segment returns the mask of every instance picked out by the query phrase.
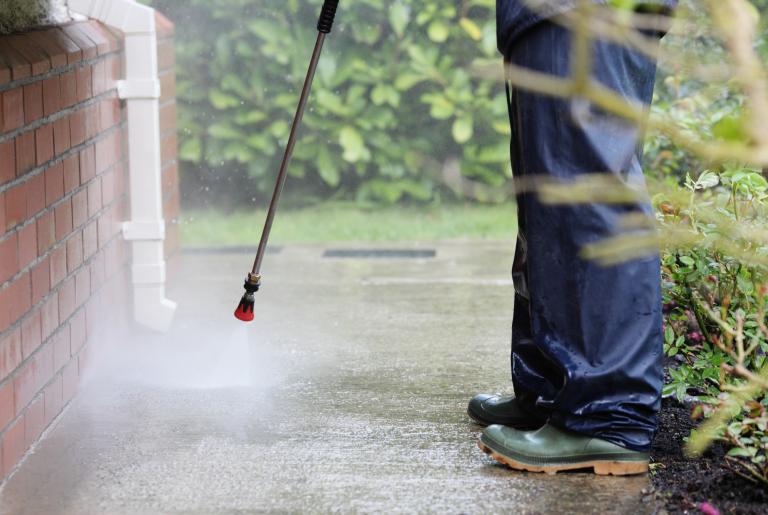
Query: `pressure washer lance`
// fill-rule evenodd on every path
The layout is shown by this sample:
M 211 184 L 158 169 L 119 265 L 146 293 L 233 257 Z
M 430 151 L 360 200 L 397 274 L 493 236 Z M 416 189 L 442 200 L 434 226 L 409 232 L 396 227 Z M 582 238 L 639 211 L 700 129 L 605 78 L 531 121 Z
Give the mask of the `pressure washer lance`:
M 252 270 L 246 277 L 244 285 L 245 291 L 234 314 L 236 318 L 242 321 L 249 322 L 254 319 L 254 295 L 259 289 L 261 280 L 260 269 L 280 197 L 287 175 L 288 166 L 294 149 L 297 133 L 302 119 L 325 38 L 331 31 L 339 0 L 325 0 L 320 15 L 317 25 L 318 35 L 293 122 L 283 158 L 271 199 L 267 215 Z

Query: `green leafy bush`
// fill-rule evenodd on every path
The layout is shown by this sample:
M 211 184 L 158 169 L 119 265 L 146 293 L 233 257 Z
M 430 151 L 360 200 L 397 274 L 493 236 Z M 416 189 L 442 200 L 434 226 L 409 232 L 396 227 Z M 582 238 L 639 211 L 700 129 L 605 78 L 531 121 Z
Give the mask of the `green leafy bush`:
M 699 452 L 710 438 L 720 439 L 732 446 L 728 457 L 746 477 L 768 483 L 768 398 L 765 394 L 768 383 L 768 328 L 766 324 L 766 303 L 768 299 L 768 242 L 758 234 L 768 213 L 768 182 L 759 170 L 733 165 L 724 165 L 716 171 L 705 171 L 696 181 L 688 177 L 685 182 L 690 198 L 675 202 L 663 195 L 656 197 L 661 225 L 689 231 L 692 244 L 688 249 L 677 245 L 664 256 L 663 267 L 665 306 L 665 354 L 675 362 L 669 367 L 670 380 L 663 390 L 682 400 L 689 396 L 697 398 L 694 417 L 710 419 L 692 436 L 691 449 Z M 733 229 L 723 233 L 723 228 L 729 226 Z
M 291 169 L 291 191 L 326 198 L 332 197 L 391 203 L 402 200 L 431 201 L 452 193 L 443 185 L 444 168 L 458 161 L 462 176 L 495 189 L 511 177 L 508 155 L 508 126 L 500 60 L 495 47 L 494 0 L 399 0 L 392 2 L 362 0 L 341 4 L 333 34 L 327 41 Z M 315 24 L 321 0 L 270 2 L 262 0 L 191 1 L 157 0 L 153 3 L 177 23 L 180 118 L 180 157 L 186 178 L 237 177 L 237 188 L 245 199 L 270 192 L 316 35 Z M 472 70 L 491 61 L 499 68 L 498 80 L 477 78 Z

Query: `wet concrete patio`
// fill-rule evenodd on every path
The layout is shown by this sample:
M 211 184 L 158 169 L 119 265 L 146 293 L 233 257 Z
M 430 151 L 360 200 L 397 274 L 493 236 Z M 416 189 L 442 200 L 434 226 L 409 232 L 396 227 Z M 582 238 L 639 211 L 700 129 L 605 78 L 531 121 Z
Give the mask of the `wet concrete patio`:
M 466 402 L 476 392 L 510 391 L 508 365 L 512 288 L 509 273 L 513 244 L 452 244 L 413 246 L 436 251 L 435 257 L 323 257 L 325 246 L 291 246 L 266 256 L 263 289 L 257 295 L 256 322 L 246 327 L 231 317 L 252 257 L 247 254 L 183 254 L 169 289 L 169 297 L 180 303 L 172 332 L 162 337 L 144 333 L 110 339 L 94 357 L 92 372 L 77 399 L 0 491 L 0 514 L 256 513 L 261 512 L 642 513 L 652 510 L 640 501 L 646 477 L 615 478 L 572 473 L 550 476 L 510 472 L 481 453 L 475 445 L 479 429 L 465 417 Z

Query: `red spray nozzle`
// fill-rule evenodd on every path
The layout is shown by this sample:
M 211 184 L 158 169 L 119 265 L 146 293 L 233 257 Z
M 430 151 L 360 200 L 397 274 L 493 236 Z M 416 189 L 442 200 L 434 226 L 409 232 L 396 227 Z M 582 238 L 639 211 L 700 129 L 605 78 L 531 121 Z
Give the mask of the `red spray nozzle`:
M 234 314 L 236 318 L 242 321 L 247 322 L 253 321 L 254 317 L 254 297 L 252 294 L 246 293 L 241 299 L 239 304 Z
M 246 291 L 242 297 L 234 314 L 237 319 L 246 322 L 251 322 L 254 318 L 254 293 L 259 290 L 260 282 L 260 275 L 258 274 L 249 273 L 245 281 L 244 287 Z

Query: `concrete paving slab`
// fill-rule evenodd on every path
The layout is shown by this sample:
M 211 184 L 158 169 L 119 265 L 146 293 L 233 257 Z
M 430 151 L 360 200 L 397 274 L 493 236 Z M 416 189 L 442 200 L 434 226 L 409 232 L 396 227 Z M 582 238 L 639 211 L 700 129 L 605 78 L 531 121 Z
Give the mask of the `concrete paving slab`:
M 652 510 L 640 501 L 646 477 L 614 478 L 575 472 L 551 476 L 510 472 L 480 452 L 475 445 L 480 430 L 465 417 L 466 400 L 479 391 L 510 391 L 508 358 L 513 289 L 509 276 L 513 245 L 509 243 L 411 245 L 409 248 L 436 249 L 435 258 L 397 259 L 322 258 L 326 246 L 289 246 L 265 258 L 263 289 L 257 294 L 256 321 L 246 327 L 232 317 L 251 258 L 248 254 L 183 255 L 168 294 L 180 304 L 173 330 L 163 337 L 139 332 L 103 343 L 81 394 L 0 491 L 0 514 L 309 513 L 350 512 L 545 513 L 645 513 Z

